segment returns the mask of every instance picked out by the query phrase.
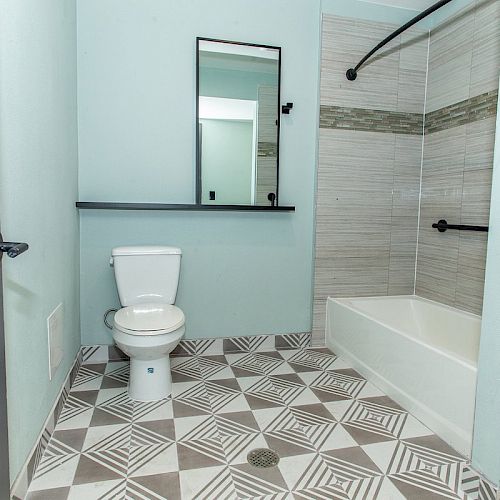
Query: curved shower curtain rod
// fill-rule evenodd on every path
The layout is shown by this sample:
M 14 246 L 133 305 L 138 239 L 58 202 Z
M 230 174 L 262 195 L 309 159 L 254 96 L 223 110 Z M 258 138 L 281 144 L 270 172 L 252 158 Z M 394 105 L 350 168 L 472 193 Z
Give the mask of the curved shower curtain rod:
M 363 57 L 355 67 L 347 70 L 346 75 L 347 79 L 351 81 L 355 80 L 357 77 L 357 72 L 362 65 L 375 53 L 381 48 L 400 34 L 424 18 L 448 3 L 453 0 L 441 0 L 425 10 L 395 31 L 376 46 L 367 54 Z

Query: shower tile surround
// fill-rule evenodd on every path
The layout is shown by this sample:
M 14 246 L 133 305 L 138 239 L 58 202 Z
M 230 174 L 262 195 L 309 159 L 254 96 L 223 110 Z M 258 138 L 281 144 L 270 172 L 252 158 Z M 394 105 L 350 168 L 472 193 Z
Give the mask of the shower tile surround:
M 51 436 L 37 462 L 27 500 L 62 500 L 67 498 L 104 499 L 137 498 L 157 499 L 274 498 L 278 499 L 351 498 L 409 499 L 414 498 L 452 498 L 494 500 L 496 492 L 492 486 L 473 471 L 465 460 L 412 416 L 368 382 L 339 358 L 325 348 L 294 347 L 294 343 L 304 341 L 304 336 L 284 337 L 288 349 L 255 351 L 266 346 L 263 335 L 242 346 L 246 350 L 222 355 L 199 355 L 179 356 L 172 359 L 173 393 L 171 398 L 149 403 L 134 402 L 127 398 L 128 362 L 96 359 L 106 352 L 115 357 L 106 345 L 84 347 L 79 358 L 83 363 L 79 368 Z M 272 469 L 257 469 L 247 464 L 246 455 L 251 448 L 269 446 L 280 453 L 280 463 Z
M 498 78 L 500 66 L 500 1 L 476 1 L 473 9 L 466 9 L 431 32 L 429 51 L 429 71 L 426 110 L 426 127 L 422 167 L 421 206 L 415 289 L 416 294 L 481 315 L 486 257 L 487 234 L 458 231 L 437 232 L 430 229 L 431 222 L 442 218 L 464 224 L 488 225 L 495 130 L 496 105 L 498 97 Z M 449 116 L 447 121 L 443 108 L 448 110 Z
M 414 28 L 403 34 L 361 71 L 356 82 L 347 82 L 344 72 L 397 26 L 327 15 L 323 15 L 319 148 L 316 211 L 316 243 L 313 330 L 313 345 L 324 343 L 325 303 L 327 297 L 416 294 L 475 313 L 481 311 L 487 235 L 452 231 L 440 234 L 429 225 L 442 218 L 459 223 L 487 225 L 488 220 L 500 51 L 500 2 L 479 0 L 429 33 Z M 467 65 L 467 71 L 457 69 L 462 63 Z

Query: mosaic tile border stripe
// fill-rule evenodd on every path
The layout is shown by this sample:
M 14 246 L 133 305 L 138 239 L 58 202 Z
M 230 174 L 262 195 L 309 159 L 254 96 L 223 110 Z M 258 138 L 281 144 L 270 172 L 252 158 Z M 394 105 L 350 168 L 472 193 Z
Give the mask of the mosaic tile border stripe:
M 366 131 L 412 135 L 422 135 L 424 128 L 424 115 L 416 113 L 408 113 L 391 111 L 322 105 L 320 109 L 320 128 Z M 495 116 L 497 110 L 498 90 L 494 90 L 430 112 L 425 115 L 425 134 L 436 132 Z
M 423 135 L 423 115 L 418 113 L 412 113 L 370 109 L 347 107 L 321 105 L 320 110 L 320 128 L 353 130 L 403 134 L 410 135 Z
M 491 117 L 496 115 L 498 98 L 498 90 L 494 90 L 453 104 L 426 114 L 425 119 L 425 132 L 426 134 L 440 131 Z
M 80 349 L 73 364 L 66 377 L 63 386 L 57 399 L 46 421 L 37 443 L 14 483 L 12 489 L 12 496 L 13 500 L 21 500 L 25 498 L 29 486 L 33 478 L 34 473 L 38 466 L 48 444 L 60 415 L 68 397 L 68 395 L 83 362 L 82 350 Z

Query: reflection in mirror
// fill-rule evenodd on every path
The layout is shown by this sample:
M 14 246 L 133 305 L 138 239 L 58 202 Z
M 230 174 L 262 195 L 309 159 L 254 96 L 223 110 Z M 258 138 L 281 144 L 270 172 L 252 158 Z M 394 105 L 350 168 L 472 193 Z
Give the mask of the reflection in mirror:
M 197 38 L 197 123 L 197 202 L 204 204 L 233 205 L 277 205 L 278 185 L 279 129 L 280 48 Z

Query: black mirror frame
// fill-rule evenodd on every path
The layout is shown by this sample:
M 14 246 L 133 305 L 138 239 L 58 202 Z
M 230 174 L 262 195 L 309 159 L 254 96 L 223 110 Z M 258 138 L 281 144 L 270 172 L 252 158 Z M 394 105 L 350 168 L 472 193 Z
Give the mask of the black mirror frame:
M 199 67 L 199 49 L 200 41 L 206 41 L 263 48 L 277 50 L 278 52 L 278 82 L 277 117 L 277 143 L 276 166 L 276 196 L 274 202 L 276 206 L 279 206 L 279 169 L 280 147 L 280 136 L 281 114 L 280 110 L 281 94 L 281 47 L 253 43 L 241 42 L 203 37 L 196 37 L 196 128 L 196 176 L 196 204 L 201 205 L 202 201 L 201 157 L 200 144 L 199 109 L 199 80 L 200 76 Z

